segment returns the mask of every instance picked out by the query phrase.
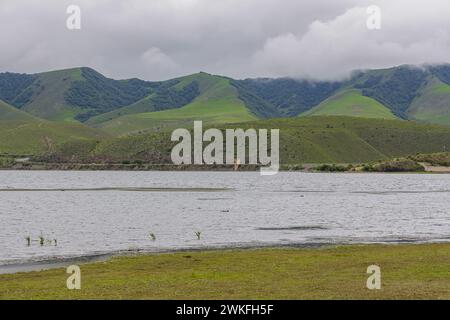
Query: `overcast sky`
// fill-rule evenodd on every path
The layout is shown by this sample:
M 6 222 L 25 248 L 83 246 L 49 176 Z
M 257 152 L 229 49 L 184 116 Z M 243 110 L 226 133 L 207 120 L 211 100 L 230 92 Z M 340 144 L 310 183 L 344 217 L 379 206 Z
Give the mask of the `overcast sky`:
M 30 73 L 79 66 L 89 66 L 113 78 L 137 77 L 148 80 L 160 80 L 202 71 L 236 78 L 289 76 L 298 78 L 335 79 L 345 77 L 354 69 L 390 67 L 395 65 L 450 62 L 450 0 L 195 0 L 0 0 L 0 72 L 9 71 Z M 81 7 L 81 30 L 68 30 L 66 9 L 71 3 Z M 366 11 L 369 4 L 381 7 L 381 30 L 369 30 L 366 25 L 368 15 Z

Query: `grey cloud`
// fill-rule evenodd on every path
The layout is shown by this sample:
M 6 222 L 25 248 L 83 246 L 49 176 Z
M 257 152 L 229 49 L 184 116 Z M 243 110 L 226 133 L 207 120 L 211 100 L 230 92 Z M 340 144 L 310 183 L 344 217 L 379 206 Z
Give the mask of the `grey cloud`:
M 0 71 L 35 72 L 78 66 L 90 66 L 109 76 L 117 78 L 139 77 L 144 79 L 157 80 L 203 71 L 239 78 L 263 76 L 286 76 L 322 79 L 333 79 L 346 76 L 353 69 L 384 67 L 407 63 L 442 62 L 448 60 L 450 29 L 448 20 L 450 4 L 444 0 L 411 1 L 311 0 L 121 0 L 43 0 L 39 1 L 13 0 L 2 0 L 0 4 L 0 67 Z M 365 27 L 366 17 L 365 9 L 370 3 L 382 7 L 382 30 L 370 31 Z M 69 4 L 79 5 L 82 10 L 82 30 L 70 31 L 65 28 L 66 9 Z

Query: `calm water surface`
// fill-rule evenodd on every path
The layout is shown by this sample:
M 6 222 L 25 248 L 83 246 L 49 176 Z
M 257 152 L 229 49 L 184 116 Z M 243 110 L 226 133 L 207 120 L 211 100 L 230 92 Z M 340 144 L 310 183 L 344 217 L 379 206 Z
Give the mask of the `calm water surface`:
M 256 173 L 230 172 L 52 172 L 0 171 L 0 265 L 135 250 L 151 251 L 205 247 L 338 243 L 406 242 L 427 242 L 450 241 L 450 175 L 380 174 L 331 174 L 283 173 L 270 177 L 263 177 Z M 47 239 L 57 239 L 57 246 L 48 244 L 41 246 L 37 240 L 41 232 Z M 27 246 L 26 236 L 33 238 L 32 246 Z M 202 233 L 199 241 L 194 233 L 198 231 Z M 149 239 L 152 232 L 156 237 L 156 242 Z M 154 191 L 150 188 L 172 189 Z

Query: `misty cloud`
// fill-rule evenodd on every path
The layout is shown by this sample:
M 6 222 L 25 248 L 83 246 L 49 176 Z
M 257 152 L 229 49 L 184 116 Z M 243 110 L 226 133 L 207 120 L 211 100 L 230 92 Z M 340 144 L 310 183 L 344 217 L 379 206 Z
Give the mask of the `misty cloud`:
M 335 79 L 347 76 L 351 70 L 358 69 L 389 67 L 393 65 L 450 62 L 450 3 L 445 0 L 377 0 L 370 1 L 352 0 L 150 0 L 43 0 L 39 1 L 19 0 L 2 0 L 0 4 L 0 71 L 35 72 L 78 66 L 92 67 L 109 76 L 117 78 L 139 77 L 144 79 L 157 80 L 203 71 L 239 78 L 273 76 L 287 76 L 320 79 Z M 72 3 L 82 8 L 82 29 L 74 31 L 66 29 L 66 7 Z M 382 29 L 374 31 L 366 28 L 366 7 L 377 4 L 382 10 Z

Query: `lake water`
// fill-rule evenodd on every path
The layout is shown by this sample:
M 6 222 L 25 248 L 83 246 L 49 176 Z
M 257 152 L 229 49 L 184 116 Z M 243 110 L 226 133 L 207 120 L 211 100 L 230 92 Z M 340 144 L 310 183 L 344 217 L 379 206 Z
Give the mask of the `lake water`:
M 268 177 L 252 172 L 100 172 L 0 171 L 0 265 L 27 263 L 35 261 L 122 252 L 130 250 L 155 251 L 190 248 L 277 245 L 303 245 L 337 243 L 421 242 L 450 241 L 450 175 L 398 174 L 360 174 L 282 173 Z M 41 246 L 38 240 L 40 233 L 47 239 L 57 239 L 57 246 L 47 243 Z M 26 236 L 32 237 L 31 246 L 27 245 Z M 196 235 L 197 231 L 202 233 L 199 241 Z M 150 233 L 155 234 L 156 240 L 152 241 Z

